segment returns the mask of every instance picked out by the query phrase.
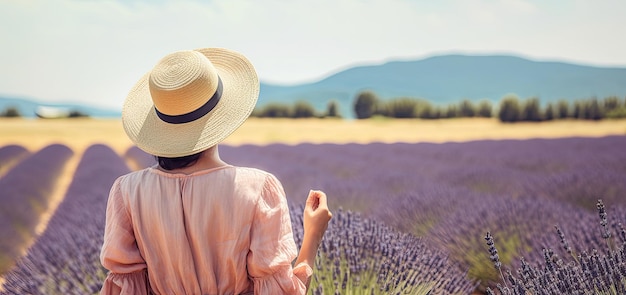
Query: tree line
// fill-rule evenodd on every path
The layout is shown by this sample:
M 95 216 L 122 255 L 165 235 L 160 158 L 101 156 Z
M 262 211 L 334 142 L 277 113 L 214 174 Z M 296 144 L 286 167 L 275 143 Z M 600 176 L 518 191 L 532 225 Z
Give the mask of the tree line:
M 576 119 L 599 120 L 607 118 L 626 118 L 626 98 L 622 99 L 616 96 L 611 96 L 601 99 L 594 97 L 570 102 L 564 99 L 556 102 L 550 102 L 542 106 L 538 97 L 533 97 L 522 100 L 515 94 L 506 95 L 501 100 L 497 109 L 493 107 L 491 102 L 487 100 L 482 100 L 476 103 L 466 99 L 456 103 L 445 106 L 435 106 L 427 100 L 403 97 L 381 101 L 373 91 L 364 91 L 358 94 L 353 105 L 354 112 L 357 119 L 365 119 L 377 116 L 396 118 L 410 118 L 435 119 L 469 117 L 497 117 L 501 122 L 531 121 L 536 122 L 560 119 Z
M 505 95 L 500 101 L 499 105 L 496 109 L 489 100 L 482 100 L 478 102 L 473 102 L 467 99 L 444 106 L 437 106 L 426 100 L 417 98 L 403 97 L 382 100 L 372 91 L 363 91 L 356 95 L 352 108 L 356 119 L 365 119 L 373 117 L 435 119 L 473 117 L 490 118 L 496 116 L 501 122 L 509 122 L 528 121 L 533 122 L 548 121 L 558 119 L 575 119 L 598 120 L 609 118 L 626 118 L 626 98 L 622 99 L 616 96 L 611 96 L 600 99 L 594 97 L 571 102 L 565 99 L 541 105 L 539 98 L 533 97 L 521 100 L 516 94 Z M 262 107 L 257 107 L 250 116 L 262 118 L 341 118 L 338 103 L 334 100 L 330 101 L 323 112 L 318 112 L 308 101 L 300 100 L 291 105 L 284 103 L 270 103 Z M 8 107 L 0 113 L 0 117 L 18 117 L 22 116 L 18 109 L 14 107 Z M 77 111 L 69 112 L 69 117 L 83 117 L 87 115 Z
M 485 99 L 477 102 L 464 99 L 457 103 L 453 103 L 443 106 L 435 105 L 424 99 L 405 97 L 401 97 L 384 100 L 380 99 L 375 92 L 369 90 L 358 93 L 355 98 L 352 107 L 356 119 L 365 119 L 376 117 L 434 119 L 473 117 L 491 118 L 496 117 L 503 122 L 509 122 L 528 121 L 533 122 L 548 121 L 558 119 L 575 119 L 598 120 L 609 118 L 626 118 L 626 98 L 622 99 L 616 96 L 611 96 L 600 99 L 594 97 L 578 100 L 571 102 L 564 99 L 542 105 L 537 97 L 521 99 L 515 94 L 506 95 L 500 101 L 498 106 L 494 107 L 491 101 Z M 320 118 L 331 117 L 340 118 L 338 103 L 334 100 L 329 102 L 324 112 L 318 112 L 308 101 L 300 100 L 291 105 L 284 103 L 271 103 L 253 110 L 252 117 L 269 118 Z
M 270 103 L 262 107 L 258 107 L 252 112 L 251 116 L 261 118 L 311 118 L 315 117 L 320 118 L 340 118 L 338 103 L 333 100 L 328 103 L 324 112 L 318 112 L 308 101 L 300 100 L 291 105 L 283 103 Z

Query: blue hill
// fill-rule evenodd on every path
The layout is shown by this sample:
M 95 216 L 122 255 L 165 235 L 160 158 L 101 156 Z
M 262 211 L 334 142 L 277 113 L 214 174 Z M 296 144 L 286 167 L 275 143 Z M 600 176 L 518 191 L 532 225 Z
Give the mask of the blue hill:
M 114 118 L 121 117 L 121 112 L 119 111 L 100 108 L 81 104 L 69 103 L 61 103 L 55 104 L 38 102 L 34 99 L 6 97 L 0 97 L 0 112 L 2 112 L 8 108 L 16 108 L 22 117 L 32 118 L 36 116 L 36 110 L 41 106 L 53 107 L 62 109 L 66 109 L 69 111 L 76 111 L 91 117 L 104 118 Z
M 319 111 L 325 110 L 329 101 L 334 100 L 339 103 L 341 113 L 346 117 L 352 117 L 352 103 L 361 90 L 372 90 L 383 100 L 399 97 L 421 98 L 442 106 L 468 99 L 472 101 L 489 100 L 496 105 L 504 95 L 515 93 L 522 99 L 530 97 L 538 97 L 542 103 L 551 102 L 563 99 L 571 101 L 593 97 L 603 98 L 611 95 L 626 96 L 626 68 L 597 67 L 558 62 L 535 61 L 513 56 L 490 56 L 447 55 L 432 57 L 415 61 L 394 61 L 379 65 L 361 66 L 341 71 L 315 83 L 290 86 L 285 86 L 262 84 L 259 105 L 275 102 L 291 104 L 299 99 L 311 102 Z

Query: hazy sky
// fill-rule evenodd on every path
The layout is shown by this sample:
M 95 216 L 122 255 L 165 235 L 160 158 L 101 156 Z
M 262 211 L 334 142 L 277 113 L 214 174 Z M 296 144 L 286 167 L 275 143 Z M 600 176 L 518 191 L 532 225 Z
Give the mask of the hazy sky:
M 163 56 L 173 51 L 206 47 L 226 47 L 242 52 L 253 62 L 263 82 L 285 84 L 316 81 L 349 66 L 380 63 L 390 60 L 416 59 L 450 52 L 479 54 L 500 53 L 513 54 L 537 60 L 560 60 L 595 65 L 626 66 L 626 1 L 622 0 L 260 0 L 151 1 L 119 0 L 0 0 L 0 95 L 31 98 L 48 102 L 69 101 L 82 102 L 119 109 L 132 85 Z

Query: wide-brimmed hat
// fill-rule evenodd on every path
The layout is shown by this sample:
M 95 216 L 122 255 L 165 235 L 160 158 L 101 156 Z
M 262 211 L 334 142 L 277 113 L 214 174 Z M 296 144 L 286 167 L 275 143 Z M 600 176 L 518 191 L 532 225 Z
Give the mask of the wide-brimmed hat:
M 234 51 L 221 48 L 206 48 L 174 52 L 161 59 L 152 70 L 147 73 L 137 82 L 129 93 L 123 106 L 122 119 L 124 129 L 129 138 L 141 149 L 153 155 L 165 157 L 179 157 L 194 154 L 207 149 L 221 142 L 243 124 L 254 109 L 259 93 L 259 81 L 254 67 L 246 57 Z

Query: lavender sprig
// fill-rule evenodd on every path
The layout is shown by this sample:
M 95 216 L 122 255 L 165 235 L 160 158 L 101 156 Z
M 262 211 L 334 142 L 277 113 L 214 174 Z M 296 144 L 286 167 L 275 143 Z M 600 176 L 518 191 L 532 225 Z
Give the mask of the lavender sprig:
M 602 228 L 602 230 L 601 234 L 603 239 L 605 239 L 608 248 L 611 249 L 609 239 L 611 236 L 611 234 L 608 228 L 607 215 L 605 208 L 605 207 L 602 200 L 598 200 L 597 204 L 597 208 L 600 220 L 600 224 Z
M 502 281 L 506 286 L 506 282 L 503 275 L 501 268 L 502 264 L 499 259 L 498 251 L 495 246 L 493 237 L 490 232 L 491 231 L 488 231 L 485 237 L 486 243 L 488 245 L 489 249 L 488 249 L 490 256 L 490 258 L 493 263 L 496 270 L 499 271 Z

